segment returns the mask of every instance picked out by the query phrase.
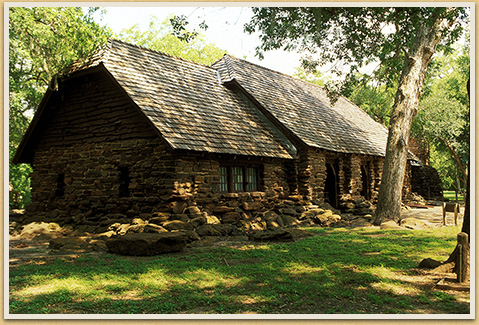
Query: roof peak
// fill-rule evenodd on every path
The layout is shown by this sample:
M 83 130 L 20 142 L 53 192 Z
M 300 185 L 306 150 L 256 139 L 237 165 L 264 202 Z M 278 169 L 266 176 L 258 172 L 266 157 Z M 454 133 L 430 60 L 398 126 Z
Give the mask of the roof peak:
M 130 43 L 120 40 L 114 38 L 110 38 L 108 41 L 109 44 L 116 43 L 118 43 L 124 46 L 128 46 L 138 48 L 138 49 L 148 51 L 157 54 L 169 57 L 170 58 L 182 61 L 187 63 L 191 63 L 197 65 L 211 69 L 215 69 L 211 66 L 200 63 L 187 59 L 176 56 L 160 51 L 148 48 L 148 47 Z M 225 55 L 229 55 L 226 52 Z

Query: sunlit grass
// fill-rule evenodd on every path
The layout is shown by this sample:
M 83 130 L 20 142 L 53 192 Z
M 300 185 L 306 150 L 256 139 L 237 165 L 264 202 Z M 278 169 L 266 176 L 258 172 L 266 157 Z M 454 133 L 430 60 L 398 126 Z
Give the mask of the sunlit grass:
M 107 313 L 111 314 L 134 313 L 162 314 L 167 313 L 340 313 L 468 313 L 469 306 L 453 299 L 452 295 L 438 295 L 427 286 L 416 286 L 411 281 L 411 270 L 425 257 L 446 258 L 454 248 L 459 227 L 441 227 L 419 231 L 387 231 L 372 229 L 361 230 L 310 228 L 317 235 L 296 242 L 286 243 L 252 243 L 239 247 L 213 247 L 154 257 L 124 257 L 106 254 L 100 259 L 87 255 L 70 259 L 61 259 L 41 265 L 18 265 L 10 269 L 10 313 Z
M 443 194 L 444 198 L 449 199 L 451 201 L 456 201 L 456 196 L 455 191 L 443 191 Z M 458 192 L 458 201 L 460 202 L 464 202 L 464 197 L 460 194 Z

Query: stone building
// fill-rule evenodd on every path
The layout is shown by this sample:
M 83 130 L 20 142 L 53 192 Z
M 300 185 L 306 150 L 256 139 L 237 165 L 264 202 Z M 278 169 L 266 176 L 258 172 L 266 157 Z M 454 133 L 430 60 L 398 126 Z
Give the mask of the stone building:
M 180 215 L 193 206 L 196 212 L 219 216 L 222 221 L 241 218 L 240 214 L 269 209 L 285 203 L 318 204 L 329 203 L 332 207 L 356 213 L 362 208 L 353 203 L 360 197 L 375 202 L 378 193 L 387 138 L 387 129 L 374 121 L 362 110 L 343 97 L 331 106 L 325 91 L 320 87 L 227 55 L 211 66 L 205 66 L 118 41 L 112 40 L 90 62 L 57 79 L 55 87 L 48 89 L 16 153 L 13 163 L 32 163 L 32 203 L 26 211 L 42 219 L 92 224 L 117 216 L 132 218 L 163 212 Z

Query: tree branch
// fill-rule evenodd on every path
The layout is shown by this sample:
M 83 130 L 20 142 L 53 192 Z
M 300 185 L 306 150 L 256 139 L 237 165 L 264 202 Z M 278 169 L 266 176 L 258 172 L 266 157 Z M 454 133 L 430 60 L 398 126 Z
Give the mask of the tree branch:
M 458 155 L 455 151 L 454 149 L 447 139 L 444 138 L 439 136 L 438 138 L 443 141 L 448 148 L 452 154 L 457 165 L 459 167 L 465 178 L 467 177 L 467 173 L 462 164 Z M 465 184 L 466 182 L 466 181 L 461 179 Z

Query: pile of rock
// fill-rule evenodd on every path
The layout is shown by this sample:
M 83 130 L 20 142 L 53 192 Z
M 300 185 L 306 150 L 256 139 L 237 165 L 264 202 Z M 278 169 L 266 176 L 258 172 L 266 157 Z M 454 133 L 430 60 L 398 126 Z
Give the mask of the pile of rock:
M 244 209 L 238 207 L 218 206 L 213 209 L 214 215 L 202 210 L 196 206 L 188 206 L 179 214 L 164 212 L 158 212 L 151 214 L 143 214 L 141 218 L 134 218 L 128 222 L 126 217 L 115 216 L 107 222 L 102 222 L 95 232 L 108 237 L 137 233 L 151 233 L 182 232 L 186 234 L 189 242 L 197 240 L 205 236 L 214 236 L 245 235 L 255 231 L 260 231 L 301 226 L 319 226 L 328 227 L 339 225 L 341 221 L 341 217 L 338 211 L 327 205 L 323 206 L 312 205 L 302 206 L 287 201 L 280 206 L 270 210 L 253 211 L 249 205 Z M 89 226 L 79 226 L 80 230 L 87 230 Z
M 349 196 L 349 197 L 344 196 L 341 201 L 340 207 L 342 212 L 357 215 L 368 215 L 374 213 L 374 205 L 370 201 L 365 199 L 362 197 L 354 198 Z
M 129 211 L 125 214 L 120 213 L 104 215 L 96 222 L 91 221 L 92 217 L 78 215 L 62 225 L 55 223 L 43 223 L 31 222 L 21 226 L 23 220 L 21 216 L 17 217 L 17 231 L 23 236 L 31 239 L 41 233 L 48 233 L 51 239 L 66 236 L 59 229 L 69 229 L 70 234 L 80 237 L 87 233 L 91 238 L 105 242 L 111 252 L 130 255 L 150 255 L 158 253 L 155 247 L 161 247 L 158 243 L 164 241 L 176 243 L 168 248 L 163 247 L 162 251 L 177 251 L 187 243 L 199 240 L 203 237 L 218 236 L 248 236 L 253 240 L 287 240 L 294 237 L 285 229 L 301 226 L 319 226 L 323 227 L 340 226 L 347 226 L 343 222 L 339 211 L 334 209 L 329 204 L 315 204 L 299 200 L 291 199 L 269 207 L 262 202 L 243 202 L 239 204 L 229 204 L 201 207 L 187 201 L 181 202 L 176 202 L 162 212 L 144 213 Z M 74 244 L 83 249 L 91 246 L 79 245 L 80 241 L 72 242 L 62 239 L 51 241 L 51 249 L 61 249 Z M 140 247 L 131 253 L 129 247 Z
M 426 205 L 427 203 L 425 199 L 420 195 L 414 192 L 408 192 L 403 198 L 403 203 L 406 204 L 422 205 Z

